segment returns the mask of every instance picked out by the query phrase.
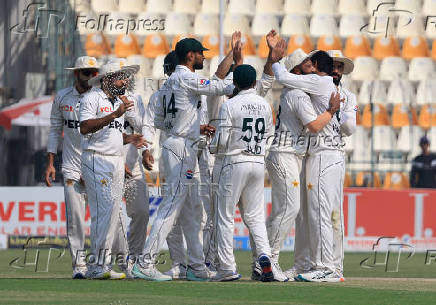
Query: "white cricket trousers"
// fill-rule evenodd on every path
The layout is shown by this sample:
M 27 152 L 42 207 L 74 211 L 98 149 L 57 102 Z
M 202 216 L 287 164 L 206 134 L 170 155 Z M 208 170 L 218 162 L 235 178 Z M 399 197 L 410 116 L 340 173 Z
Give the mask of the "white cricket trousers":
M 317 270 L 335 271 L 333 248 L 333 241 L 334 237 L 333 232 L 332 214 L 334 210 L 335 205 L 343 200 L 344 161 L 344 156 L 341 151 L 333 150 L 327 150 L 308 156 L 306 166 L 307 200 L 307 205 L 309 229 L 310 253 L 313 268 Z
M 147 229 L 149 218 L 149 199 L 148 190 L 144 175 L 140 169 L 134 168 L 136 169 L 132 169 L 132 177 L 125 178 L 125 185 L 124 194 L 126 201 L 126 208 L 127 216 L 131 218 L 128 233 L 128 238 L 129 256 L 135 257 L 141 254 L 144 247 L 147 234 Z
M 64 191 L 66 211 L 66 228 L 72 261 L 72 268 L 86 266 L 84 250 L 85 238 L 85 224 L 86 202 L 87 200 L 85 186 L 75 179 L 64 178 Z
M 88 263 L 102 266 L 111 264 L 111 254 L 124 257 L 127 255 L 127 246 L 125 221 L 122 213 L 121 204 L 123 192 L 124 176 L 124 158 L 121 156 L 111 156 L 103 155 L 90 151 L 84 151 L 82 154 L 82 174 L 84 179 L 89 202 L 91 218 L 91 254 L 97 259 Z
M 264 188 L 264 156 L 240 156 L 225 157 L 223 161 L 221 170 L 218 179 L 218 187 L 216 207 L 217 207 L 217 220 L 216 227 L 217 253 L 219 264 L 219 270 L 236 272 L 236 265 L 233 253 L 233 243 L 234 221 L 235 208 L 239 201 L 241 215 L 252 236 L 257 256 L 262 254 L 271 255 L 265 223 Z
M 198 270 L 204 268 L 204 258 L 202 242 L 201 221 L 202 217 L 202 209 L 198 199 L 198 171 L 197 152 L 194 142 L 186 138 L 174 137 L 170 137 L 163 143 L 161 161 L 163 163 L 165 183 L 162 187 L 163 200 L 160 204 L 148 238 L 145 243 L 143 260 L 145 264 L 153 264 L 156 260 L 163 243 L 172 229 L 177 218 L 180 223 L 186 239 L 188 254 L 188 263 L 191 268 Z M 182 209 L 186 209 L 184 213 L 180 213 Z
M 268 171 L 271 182 L 271 186 L 272 208 L 271 213 L 267 220 L 266 224 L 271 251 L 272 259 L 278 263 L 280 250 L 286 237 L 290 232 L 294 223 L 300 208 L 300 190 L 302 170 L 302 161 L 303 157 L 290 153 L 277 152 L 271 151 L 266 159 L 266 167 Z

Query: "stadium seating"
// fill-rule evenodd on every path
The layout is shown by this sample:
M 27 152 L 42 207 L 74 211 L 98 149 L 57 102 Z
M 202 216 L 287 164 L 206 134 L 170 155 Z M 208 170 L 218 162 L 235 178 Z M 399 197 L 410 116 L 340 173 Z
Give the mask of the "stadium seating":
M 200 0 L 174 0 L 173 9 L 176 12 L 182 13 L 191 14 L 198 12 L 200 9 Z
M 397 25 L 397 37 L 401 38 L 402 39 L 412 36 L 419 36 L 424 34 L 424 25 L 421 16 L 417 15 L 413 15 L 415 16 L 400 16 Z
M 115 11 L 119 10 L 118 9 L 117 1 L 113 0 L 92 0 L 91 3 L 91 7 L 95 12 L 102 13 L 109 13 Z
M 165 55 L 159 55 L 154 59 L 152 71 L 152 78 L 156 80 L 158 80 L 166 77 L 164 73 L 163 67 Z
M 169 12 L 166 17 L 165 28 L 165 34 L 168 35 L 188 34 L 192 33 L 192 29 L 191 22 L 189 15 L 188 15 L 184 13 L 173 12 Z
M 342 47 L 340 38 L 337 36 L 332 36 L 328 35 L 330 36 L 322 36 L 318 39 L 317 44 L 317 49 L 320 50 L 326 51 L 331 50 L 342 50 Z
M 142 53 L 145 57 L 154 58 L 155 58 L 160 55 L 165 55 L 169 52 L 169 48 L 167 40 L 165 36 L 161 34 L 152 34 L 148 35 L 145 39 Z
M 394 8 L 394 1 L 376 0 L 368 0 L 367 3 L 367 11 L 370 16 L 374 15 L 372 14 L 379 15 L 386 14 L 390 13 L 390 10 Z
M 311 20 L 310 23 L 310 35 L 314 37 L 319 37 L 325 35 L 337 35 L 338 33 L 336 22 L 333 16 L 325 15 L 313 15 Z
M 419 16 L 421 12 L 422 6 L 422 1 L 420 0 L 396 0 L 395 3 L 395 9 L 398 13 L 396 14 L 404 14 L 404 13 L 400 11 L 405 11 L 412 12 L 415 16 L 417 15 Z
M 373 139 L 374 151 L 379 152 L 387 151 L 391 151 L 395 148 L 396 144 L 396 138 L 395 134 L 393 130 L 390 126 L 374 126 L 373 131 Z
M 422 11 L 422 15 L 427 16 L 435 16 L 436 14 L 436 4 L 434 0 L 424 0 L 423 2 Z
M 266 35 L 265 35 L 263 36 L 262 36 L 259 42 L 258 46 L 257 55 L 261 58 L 267 58 L 269 53 L 269 50 L 266 39 Z
M 196 15 L 194 23 L 194 31 L 195 35 L 201 36 L 214 34 L 218 34 L 219 32 L 219 22 L 218 15 L 214 14 L 204 14 L 200 13 Z
M 150 60 L 141 55 L 131 55 L 127 57 L 126 56 L 127 62 L 128 64 L 135 65 L 139 65 L 140 67 L 138 74 L 143 77 L 151 77 L 152 65 L 152 60 Z
M 397 128 L 399 128 L 410 125 L 409 114 L 412 115 L 407 106 L 402 104 L 396 104 L 393 109 L 391 122 L 392 120 L 392 127 Z
M 249 21 L 248 21 L 247 17 L 240 14 L 226 14 L 225 18 L 224 19 L 224 27 L 223 31 L 225 36 L 231 36 L 234 31 L 237 30 L 241 31 L 241 32 L 246 34 L 250 33 Z
M 282 0 L 257 0 L 256 5 L 256 13 L 268 13 L 276 15 L 280 15 L 284 13 L 283 12 Z
M 381 104 L 385 104 L 387 100 L 386 89 L 385 82 L 378 80 L 366 80 L 362 82 L 361 87 L 357 99 L 359 104 L 369 104 L 370 102 L 375 103 Z
M 393 172 L 391 173 L 387 173 L 385 177 L 384 186 L 382 186 L 386 189 L 400 189 L 409 188 L 409 182 L 408 177 L 403 173 L 397 172 Z
M 435 39 L 436 37 L 436 26 L 435 21 L 436 23 L 436 17 L 431 17 L 433 18 L 428 18 L 426 26 L 425 34 L 426 38 L 431 39 Z
M 219 14 L 219 10 L 220 2 L 215 0 L 202 0 L 201 11 L 202 13 L 206 13 Z M 226 11 L 226 1 L 224 1 L 224 11 Z
M 381 186 L 381 181 L 379 173 L 375 172 L 372 175 L 371 172 L 365 172 L 361 171 L 356 174 L 356 178 L 355 182 L 356 186 L 361 187 L 371 187 L 380 188 Z
M 172 9 L 172 0 L 147 0 L 146 11 L 150 13 L 161 13 L 165 14 L 171 11 Z
M 429 104 L 427 105 L 423 105 L 419 114 L 418 121 L 418 125 L 423 128 L 426 129 L 432 128 L 432 127 L 436 126 L 436 104 Z
M 387 98 L 387 103 L 392 104 L 400 104 L 408 106 L 414 101 L 414 89 L 411 83 L 406 79 L 401 78 L 401 79 L 392 80 L 388 89 Z
M 400 129 L 397 144 L 397 150 L 404 153 L 408 153 L 412 156 L 419 154 L 420 149 L 418 145 L 420 137 L 424 136 L 424 131 L 421 127 L 417 126 L 405 126 Z
M 228 12 L 231 14 L 253 15 L 255 14 L 255 0 L 230 0 L 229 3 L 228 8 Z
M 368 34 L 371 37 L 393 37 L 396 33 L 395 29 L 394 16 L 390 15 L 379 15 L 369 16 L 369 21 L 367 26 L 362 30 L 364 34 Z
M 130 18 L 130 14 L 122 12 L 114 11 L 112 11 L 109 15 L 107 19 L 107 23 L 105 27 L 104 28 L 104 33 L 107 38 L 113 42 L 118 35 L 125 34 L 128 30 L 127 26 L 127 22 Z M 119 21 L 120 21 L 124 22 L 125 26 L 117 26 L 117 25 Z
M 387 57 L 395 57 L 400 55 L 400 53 L 398 43 L 395 38 L 391 37 L 377 37 L 374 42 L 373 53 L 373 55 L 376 59 L 381 60 Z
M 418 36 L 412 36 L 414 37 L 409 37 L 404 41 L 402 51 L 402 57 L 406 59 L 410 60 L 417 57 L 425 57 L 429 56 L 429 52 L 427 43 L 425 39 L 425 38 Z
M 340 14 L 343 15 L 362 16 L 366 16 L 367 14 L 366 8 L 365 5 L 365 0 L 339 0 L 339 4 L 338 9 Z
M 374 111 L 373 109 L 374 115 L 374 128 L 380 126 L 385 126 L 390 125 L 387 111 L 385 106 L 380 104 L 374 104 Z M 362 118 L 362 126 L 369 128 L 372 126 L 372 115 L 371 106 L 372 105 L 368 104 L 364 107 Z
M 295 14 L 289 14 L 285 16 L 284 16 L 281 27 L 281 34 L 284 36 L 288 37 L 294 35 L 305 35 L 309 34 L 309 27 L 306 16 L 301 15 L 297 14 L 293 13 Z
M 140 13 L 139 13 L 136 19 L 138 20 L 138 30 L 134 32 L 139 38 L 139 36 L 143 37 L 156 32 L 162 33 L 164 29 L 165 25 L 165 19 L 163 14 L 161 13 L 149 12 L 142 12 Z
M 111 51 L 110 45 L 106 38 L 105 38 L 103 34 L 97 33 L 93 34 L 88 34 L 86 40 L 85 47 L 86 53 L 88 56 L 99 57 L 113 53 Z
M 434 74 L 434 64 L 432 59 L 428 57 L 416 57 L 418 58 L 414 58 L 410 61 L 409 68 L 409 80 L 414 81 L 420 81 L 425 80 L 428 78 L 432 78 Z
M 400 57 L 386 57 L 381 61 L 379 79 L 382 80 L 392 81 L 393 80 L 406 77 L 407 75 L 407 67 L 405 61 Z
M 345 38 L 351 36 L 355 36 L 360 35 L 362 34 L 361 29 L 366 24 L 362 16 L 345 15 L 341 17 L 340 21 L 339 30 L 339 34 L 341 38 Z
M 430 143 L 436 143 L 436 126 L 434 127 L 432 127 L 428 132 L 427 136 L 429 139 Z M 430 150 L 435 153 L 436 151 L 436 144 L 435 146 L 434 144 L 430 146 Z
M 432 103 L 436 104 L 436 80 L 434 79 L 428 79 L 420 82 L 417 89 L 416 100 L 417 105 L 432 104 Z
M 275 15 L 269 14 L 265 14 L 257 13 L 254 17 L 252 24 L 252 35 L 255 36 L 261 36 L 265 35 L 272 29 L 279 29 L 279 24 L 278 19 Z
M 354 59 L 358 57 L 367 57 L 371 56 L 371 50 L 369 41 L 367 37 L 360 35 L 356 35 L 358 36 L 350 36 L 347 38 L 345 47 L 344 52 L 345 56 L 350 57 L 348 58 Z
M 314 49 L 313 44 L 309 36 L 305 35 L 293 35 L 289 40 L 287 50 L 287 54 L 289 55 L 290 54 L 297 49 L 300 48 L 306 52 L 307 53 L 308 53 Z
M 312 14 L 333 15 L 337 14 L 337 0 L 314 0 L 312 1 L 311 10 Z
M 219 36 L 217 35 L 205 35 L 202 41 L 203 46 L 210 50 L 209 51 L 205 51 L 204 54 L 204 56 L 208 59 L 210 59 L 214 57 L 219 55 Z
M 353 185 L 352 177 L 350 173 L 349 172 L 345 172 L 344 181 L 344 187 L 349 187 Z
M 140 49 L 136 38 L 134 34 L 130 34 L 128 35 L 119 35 L 116 40 L 114 46 L 114 52 L 117 57 L 127 57 L 131 55 L 141 54 L 140 53 Z
M 305 15 L 310 15 L 310 0 L 285 0 L 284 7 L 284 12 L 287 14 L 291 14 L 295 13 Z
M 119 0 L 119 11 L 122 12 L 133 13 L 137 13 L 145 10 L 145 1 L 143 0 Z

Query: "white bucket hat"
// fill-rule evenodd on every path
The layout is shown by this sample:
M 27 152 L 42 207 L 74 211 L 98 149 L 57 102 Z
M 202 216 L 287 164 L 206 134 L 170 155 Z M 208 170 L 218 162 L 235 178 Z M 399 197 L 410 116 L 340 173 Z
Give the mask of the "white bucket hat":
M 352 72 L 354 68 L 354 64 L 352 60 L 344 56 L 340 50 L 330 50 L 326 52 L 330 55 L 329 56 L 333 58 L 333 61 L 342 62 L 344 65 L 344 69 L 343 74 L 348 74 Z
M 83 56 L 81 56 L 76 59 L 74 67 L 69 67 L 64 69 L 69 70 L 70 70 L 89 69 L 99 69 L 99 66 L 95 57 Z
M 287 71 L 290 71 L 295 67 L 299 65 L 303 62 L 308 58 L 308 54 L 307 54 L 300 48 L 299 48 L 295 50 L 295 51 L 285 58 L 284 62 L 285 68 L 286 66 Z
M 99 74 L 88 81 L 88 85 L 94 86 L 98 85 L 101 79 L 106 76 L 117 72 L 124 72 L 130 74 L 135 74 L 139 71 L 140 67 L 139 65 L 126 65 L 126 60 L 122 58 L 117 58 L 111 60 L 105 64 L 101 66 L 99 70 Z

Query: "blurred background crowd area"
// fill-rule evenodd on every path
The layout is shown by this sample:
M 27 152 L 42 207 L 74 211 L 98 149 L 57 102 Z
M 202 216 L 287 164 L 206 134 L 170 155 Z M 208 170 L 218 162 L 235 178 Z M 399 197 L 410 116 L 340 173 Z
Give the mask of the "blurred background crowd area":
M 72 73 L 63 69 L 73 65 L 75 58 L 82 55 L 95 56 L 101 64 L 113 57 L 125 57 L 129 63 L 141 65 L 141 69 L 135 80 L 135 90 L 145 102 L 164 80 L 163 58 L 183 37 L 195 37 L 207 47 L 204 69 L 197 72 L 206 77 L 213 75 L 220 61 L 220 33 L 224 39 L 223 50 L 228 51 L 230 34 L 237 29 L 243 32 L 244 61 L 254 66 L 260 79 L 268 52 L 265 35 L 271 29 L 275 29 L 288 43 L 288 54 L 301 47 L 306 52 L 316 49 L 324 50 L 339 49 L 348 57 L 354 60 L 355 67 L 353 73 L 343 77 L 342 84 L 356 94 L 359 107 L 357 133 L 346 139 L 347 167 L 345 186 L 408 188 L 412 159 L 421 153 L 419 141 L 424 135 L 430 140 L 430 151 L 436 151 L 436 83 L 434 61 L 436 57 L 436 0 L 165 0 L 15 0 L 1 1 L 0 21 L 3 37 L 0 49 L 0 125 L 1 146 L 0 151 L 0 185 L 37 185 L 42 183 L 45 166 L 48 122 L 41 120 L 31 126 L 6 120 L 1 113 L 20 102 L 32 102 L 42 97 L 54 95 L 57 90 L 72 85 Z M 277 83 L 266 97 L 273 110 L 277 110 L 281 88 Z M 150 183 L 156 183 L 157 172 L 150 172 L 147 177 Z M 39 115 L 33 107 L 33 118 Z M 265 185 L 270 183 L 266 173 Z M 58 153 L 57 165 L 62 162 Z

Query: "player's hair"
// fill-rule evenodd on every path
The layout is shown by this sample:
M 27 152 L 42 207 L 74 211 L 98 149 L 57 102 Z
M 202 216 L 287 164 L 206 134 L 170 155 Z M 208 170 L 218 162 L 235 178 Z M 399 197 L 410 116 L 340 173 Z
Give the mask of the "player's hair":
M 331 75 L 333 70 L 333 60 L 326 51 L 318 51 L 311 56 L 311 60 L 314 65 L 316 64 L 316 66 L 319 72 L 324 72 L 328 74 L 329 75 Z

